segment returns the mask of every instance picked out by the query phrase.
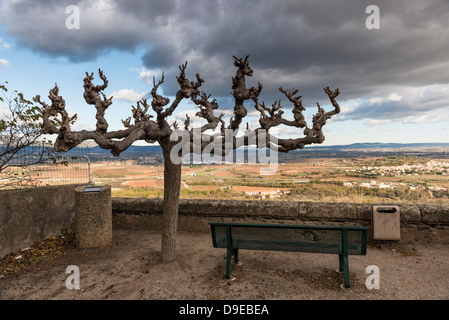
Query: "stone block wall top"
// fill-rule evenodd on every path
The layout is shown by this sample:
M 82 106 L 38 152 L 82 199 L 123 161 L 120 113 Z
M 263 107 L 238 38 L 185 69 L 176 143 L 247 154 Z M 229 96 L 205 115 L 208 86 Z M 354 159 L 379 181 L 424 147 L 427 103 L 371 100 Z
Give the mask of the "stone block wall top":
M 257 217 L 269 219 L 273 218 L 284 219 L 315 220 L 324 220 L 340 222 L 353 221 L 368 223 L 372 220 L 372 211 L 374 205 L 390 206 L 395 204 L 338 203 L 288 201 L 239 200 L 216 199 L 180 199 L 179 204 L 179 215 L 193 215 L 207 217 L 231 217 L 253 218 Z M 401 223 L 406 224 L 428 223 L 449 225 L 449 205 L 427 205 L 399 204 Z M 113 212 L 141 214 L 162 214 L 163 199 L 113 198 Z
M 445 224 L 449 225 L 449 205 L 417 205 L 419 206 L 422 217 L 422 222 L 430 224 Z

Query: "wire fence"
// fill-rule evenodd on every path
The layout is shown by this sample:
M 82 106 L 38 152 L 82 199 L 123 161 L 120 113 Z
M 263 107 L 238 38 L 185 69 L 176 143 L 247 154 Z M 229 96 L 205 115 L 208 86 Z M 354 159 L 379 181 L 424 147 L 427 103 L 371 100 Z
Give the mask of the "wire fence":
M 88 183 L 90 179 L 89 172 L 89 148 L 86 146 L 79 146 L 65 153 L 54 154 L 50 157 L 46 156 L 42 158 L 42 154 L 51 149 L 51 147 L 42 145 L 35 145 L 25 148 L 23 148 L 8 160 L 8 166 L 4 170 L 0 171 L 0 189 L 12 189 L 32 187 L 51 186 L 78 184 L 84 184 Z

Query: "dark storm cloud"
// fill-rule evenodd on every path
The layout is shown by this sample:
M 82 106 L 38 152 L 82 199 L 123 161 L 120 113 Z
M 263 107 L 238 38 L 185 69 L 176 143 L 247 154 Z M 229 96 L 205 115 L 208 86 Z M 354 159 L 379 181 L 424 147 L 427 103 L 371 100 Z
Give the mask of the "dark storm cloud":
M 205 80 L 204 90 L 218 97 L 228 98 L 234 69 L 232 55 L 243 57 L 249 54 L 254 76 L 248 80 L 248 84 L 256 86 L 259 80 L 264 86 L 262 97 L 268 103 L 283 97 L 277 90 L 280 86 L 300 89 L 305 105 L 313 107 L 317 99 L 322 105 L 328 101 L 322 87 L 341 88 L 340 101 L 362 98 L 386 98 L 392 93 L 404 96 L 404 100 L 389 102 L 387 98 L 381 106 L 367 102 L 345 113 L 346 118 L 370 117 L 375 118 L 399 118 L 412 107 L 419 110 L 406 96 L 411 88 L 449 83 L 449 40 L 448 36 L 449 4 L 446 0 L 425 1 L 327 1 L 323 0 L 305 1 L 294 0 L 277 2 L 252 0 L 226 1 L 180 1 L 69 1 L 5 1 L 2 7 L 1 22 L 5 29 L 23 45 L 46 54 L 66 57 L 72 61 L 92 60 L 109 50 L 133 50 L 139 46 L 148 48 L 141 61 L 147 69 L 165 70 L 166 77 L 163 92 L 173 94 L 177 88 L 175 77 L 178 73 L 178 66 L 188 60 L 187 75 L 193 80 L 198 71 Z M 65 7 L 71 4 L 79 5 L 81 13 L 81 29 L 74 32 L 65 28 Z M 380 7 L 380 30 L 369 30 L 364 26 L 368 15 L 365 10 L 371 3 Z M 430 104 L 424 100 L 419 102 L 431 110 L 446 106 L 441 104 Z M 427 98 L 441 101 L 445 94 L 430 92 L 438 96 Z M 231 107 L 229 99 L 224 99 L 224 107 Z
M 58 1 L 52 0 L 36 1 L 26 0 L 24 1 L 4 1 L 0 7 L 0 21 L 6 32 L 15 37 L 20 46 L 28 47 L 40 53 L 55 57 L 65 57 L 72 62 L 77 62 L 94 60 L 103 53 L 113 49 L 128 51 L 134 50 L 144 39 L 142 30 L 137 27 L 136 21 L 130 19 L 127 15 L 116 11 L 116 5 L 108 4 L 104 1 Z M 80 9 L 80 30 L 70 30 L 66 28 L 66 20 L 69 16 L 65 8 L 70 5 L 77 5 Z

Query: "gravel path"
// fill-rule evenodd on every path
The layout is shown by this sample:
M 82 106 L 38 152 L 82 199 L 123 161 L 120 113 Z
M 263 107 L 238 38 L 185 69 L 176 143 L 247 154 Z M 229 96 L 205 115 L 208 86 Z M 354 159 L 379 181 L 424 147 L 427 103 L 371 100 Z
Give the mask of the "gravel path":
M 70 243 L 66 253 L 50 261 L 40 263 L 18 273 L 0 278 L 0 300 L 29 300 L 33 299 L 84 300 L 134 300 L 138 299 L 153 300 L 203 299 L 236 300 L 307 300 L 311 299 L 340 300 L 388 300 L 395 299 L 438 300 L 449 299 L 449 245 L 435 244 L 409 244 L 378 247 L 369 246 L 367 256 L 350 256 L 351 288 L 345 289 L 339 288 L 342 281 L 341 275 L 334 271 L 338 268 L 338 255 L 259 251 L 241 251 L 239 255 L 242 265 L 235 268 L 233 275 L 236 279 L 232 281 L 224 279 L 225 250 L 213 248 L 209 233 L 178 232 L 178 258 L 172 263 L 159 262 L 160 232 L 148 230 L 114 230 L 114 240 L 111 246 L 98 248 L 80 249 Z M 66 288 L 66 280 L 70 275 L 65 269 L 72 265 L 78 266 L 80 276 L 80 288 L 71 290 Z M 377 266 L 380 273 L 379 289 L 367 289 L 366 280 L 372 273 L 366 273 L 367 266 Z

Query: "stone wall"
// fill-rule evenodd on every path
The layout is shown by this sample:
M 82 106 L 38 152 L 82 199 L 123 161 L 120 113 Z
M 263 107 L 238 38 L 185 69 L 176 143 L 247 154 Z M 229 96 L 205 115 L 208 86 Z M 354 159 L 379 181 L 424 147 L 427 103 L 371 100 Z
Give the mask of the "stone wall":
M 201 231 L 209 231 L 209 222 L 240 222 L 305 224 L 371 226 L 372 220 L 372 204 L 335 203 L 269 201 L 210 200 L 195 199 L 180 199 L 178 230 Z M 406 205 L 399 205 L 401 221 L 401 242 L 426 242 L 449 243 L 449 205 Z M 112 204 L 114 228 L 137 229 L 160 229 L 162 221 L 162 199 L 147 199 L 113 198 Z
M 15 190 L 0 190 L 0 257 L 31 245 L 35 242 L 52 236 L 61 234 L 62 230 L 72 231 L 75 213 L 74 207 L 75 203 L 74 198 L 75 185 L 68 186 L 45 187 Z
M 206 199 L 180 199 L 178 229 L 196 232 L 209 232 L 209 222 L 231 221 L 236 222 L 275 223 L 372 226 L 372 204 L 332 203 L 269 201 L 208 200 Z M 59 234 L 65 229 L 69 232 L 74 231 L 75 215 L 75 185 L 69 186 L 48 187 L 18 190 L 0 190 L 0 257 L 31 245 L 35 242 Z M 426 242 L 449 243 L 449 205 L 400 205 L 401 225 L 401 242 Z M 113 229 L 160 229 L 162 224 L 162 199 L 112 198 Z

